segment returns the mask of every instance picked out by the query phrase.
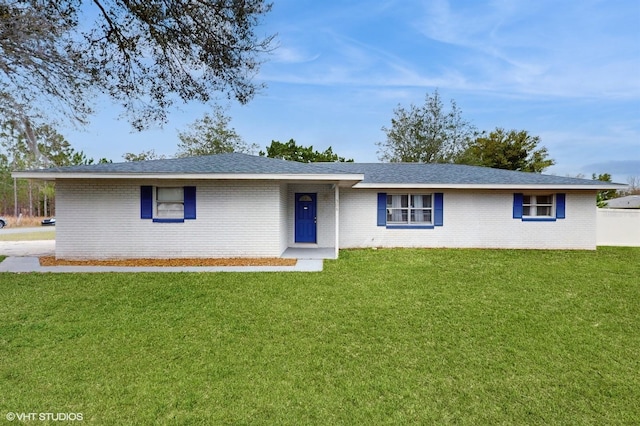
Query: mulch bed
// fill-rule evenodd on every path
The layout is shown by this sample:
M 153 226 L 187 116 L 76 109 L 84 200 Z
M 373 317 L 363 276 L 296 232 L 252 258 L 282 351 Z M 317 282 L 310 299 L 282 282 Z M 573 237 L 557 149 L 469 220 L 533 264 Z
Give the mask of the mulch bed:
M 219 266 L 293 266 L 297 263 L 297 259 L 265 258 L 194 258 L 160 259 L 151 258 L 141 259 L 118 259 L 96 260 L 57 259 L 53 256 L 39 257 L 41 267 L 42 266 L 48 267 L 53 266 L 113 266 L 136 267 L 196 267 Z

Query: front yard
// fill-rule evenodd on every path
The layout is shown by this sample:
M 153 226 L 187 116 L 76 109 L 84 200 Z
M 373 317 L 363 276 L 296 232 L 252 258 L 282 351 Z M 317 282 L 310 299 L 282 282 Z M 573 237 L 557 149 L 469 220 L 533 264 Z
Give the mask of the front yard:
M 82 413 L 83 422 L 105 424 L 634 424 L 640 417 L 640 248 L 601 248 L 594 252 L 564 251 L 454 250 L 343 250 L 339 261 L 326 261 L 323 273 L 217 274 L 0 274 L 0 420 L 10 413 Z

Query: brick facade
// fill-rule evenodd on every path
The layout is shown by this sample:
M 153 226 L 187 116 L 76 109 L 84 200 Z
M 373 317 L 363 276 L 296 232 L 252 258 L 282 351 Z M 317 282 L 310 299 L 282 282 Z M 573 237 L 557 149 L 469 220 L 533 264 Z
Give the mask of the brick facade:
M 513 191 L 481 191 L 475 190 L 423 191 L 421 192 L 444 192 L 444 226 L 431 229 L 390 229 L 376 225 L 377 190 L 342 189 L 340 201 L 340 248 L 373 247 L 449 247 L 472 248 L 522 248 L 545 249 L 596 249 L 595 223 L 596 219 L 595 193 L 588 191 L 566 193 L 566 218 L 550 222 L 524 222 L 519 219 L 513 219 Z M 410 192 L 417 193 L 422 191 L 400 191 L 395 192 Z
M 283 215 L 285 211 L 281 196 L 280 186 L 269 182 L 197 181 L 103 180 L 57 180 L 56 187 L 58 204 L 57 216 L 56 256 L 60 258 L 163 258 L 186 257 L 279 257 L 285 248 L 281 232 L 282 224 L 286 219 Z M 176 186 L 196 186 L 196 198 L 197 220 L 187 220 L 183 223 L 158 223 L 140 218 L 140 189 L 141 185 Z
M 294 217 L 295 193 L 317 193 L 317 244 L 313 247 L 336 247 L 336 207 L 334 186 L 326 183 L 288 183 L 273 181 L 194 180 L 100 179 L 60 179 L 56 181 L 57 203 L 56 257 L 61 258 L 142 258 L 217 257 L 279 257 L 287 247 L 297 246 L 294 240 Z M 339 248 L 379 247 L 466 247 L 489 248 L 584 249 L 596 249 L 596 218 L 595 191 L 566 191 L 566 218 L 550 222 L 526 222 L 512 217 L 513 191 L 499 190 L 442 190 L 444 198 L 443 226 L 430 229 L 391 229 L 377 225 L 377 193 L 382 190 L 339 188 Z M 160 186 L 195 186 L 197 219 L 178 223 L 158 223 L 140 217 L 141 185 Z

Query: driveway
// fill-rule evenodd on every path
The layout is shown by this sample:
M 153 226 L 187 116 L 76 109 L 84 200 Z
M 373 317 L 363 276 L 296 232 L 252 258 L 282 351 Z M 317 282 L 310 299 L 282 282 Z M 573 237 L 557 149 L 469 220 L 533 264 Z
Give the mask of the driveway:
M 9 256 L 53 256 L 55 253 L 55 240 L 37 240 L 35 241 L 0 241 L 0 255 Z
M 0 241 L 0 255 L 9 256 L 52 256 L 55 252 L 55 240 L 33 240 L 33 233 L 55 231 L 54 227 L 35 227 L 23 228 L 18 227 L 14 228 L 6 228 L 0 229 L 0 235 L 17 234 L 29 234 L 29 241 Z

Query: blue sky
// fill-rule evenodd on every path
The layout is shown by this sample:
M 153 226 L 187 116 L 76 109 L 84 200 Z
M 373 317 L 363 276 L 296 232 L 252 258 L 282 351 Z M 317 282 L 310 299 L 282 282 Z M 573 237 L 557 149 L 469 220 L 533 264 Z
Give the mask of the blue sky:
M 362 162 L 378 162 L 376 143 L 386 138 L 380 127 L 389 126 L 395 106 L 423 103 L 426 94 L 438 90 L 446 106 L 453 98 L 465 118 L 481 130 L 506 129 L 525 130 L 539 137 L 557 164 L 545 172 L 562 176 L 610 172 L 616 181 L 624 183 L 628 176 L 640 176 L 640 0 L 497 0 L 493 1 L 401 0 L 375 1 L 301 0 L 275 0 L 272 12 L 265 16 L 259 34 L 277 33 L 277 49 L 267 57 L 256 79 L 268 86 L 247 105 L 230 104 L 231 125 L 248 142 L 265 147 L 273 140 L 295 140 L 300 144 L 322 150 L 330 146 L 340 155 Z M 92 157 L 122 161 L 122 154 L 152 149 L 171 157 L 177 150 L 177 132 L 210 110 L 207 106 L 186 104 L 172 113 L 165 128 L 133 133 L 126 121 L 118 118 L 122 110 L 105 99 L 99 102 L 100 111 L 84 131 L 62 130 L 74 147 Z

